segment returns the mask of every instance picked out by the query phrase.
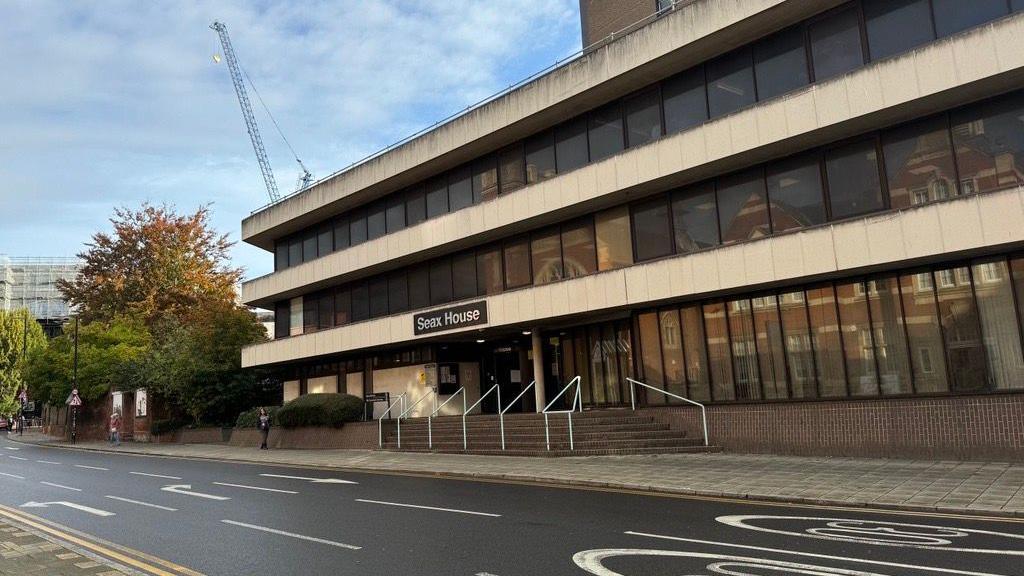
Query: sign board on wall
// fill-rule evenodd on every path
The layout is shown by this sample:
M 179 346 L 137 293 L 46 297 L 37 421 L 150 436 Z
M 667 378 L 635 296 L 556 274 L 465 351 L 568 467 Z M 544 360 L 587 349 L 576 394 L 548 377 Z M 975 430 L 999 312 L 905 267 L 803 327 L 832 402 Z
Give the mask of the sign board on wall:
M 440 395 L 450 395 L 455 393 L 460 389 L 459 376 L 459 363 L 437 363 L 437 393 Z
M 112 411 L 114 412 L 123 413 L 123 392 L 112 392 Z
M 135 415 L 138 417 L 143 417 L 147 416 L 148 399 L 146 389 L 137 389 L 135 393 Z
M 487 314 L 486 301 L 481 301 L 422 313 L 414 315 L 414 335 L 426 334 L 487 323 Z

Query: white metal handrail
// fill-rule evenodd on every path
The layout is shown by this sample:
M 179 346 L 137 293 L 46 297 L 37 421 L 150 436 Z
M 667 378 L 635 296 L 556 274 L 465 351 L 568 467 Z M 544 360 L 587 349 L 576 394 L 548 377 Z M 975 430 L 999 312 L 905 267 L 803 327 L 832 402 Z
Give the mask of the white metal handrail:
M 502 450 L 506 449 L 505 435 L 503 421 L 504 414 L 522 398 L 527 391 L 535 386 L 537 380 L 533 380 L 528 386 L 524 387 L 522 391 L 503 409 L 499 409 L 499 417 L 501 437 L 501 442 Z
M 464 409 L 462 418 L 463 422 L 463 438 L 464 450 L 466 450 L 468 446 L 467 437 L 467 430 L 466 417 L 469 412 L 477 407 L 487 396 L 496 391 L 498 404 L 498 412 L 501 413 L 501 405 L 500 388 L 498 384 L 496 383 L 471 406 L 467 409 Z
M 418 405 L 430 395 L 430 394 L 424 394 L 415 402 L 399 415 L 397 419 L 397 448 L 401 448 L 401 420 Z M 431 394 L 435 394 L 437 393 L 431 389 Z
M 665 395 L 694 405 L 700 408 L 703 428 L 704 445 L 709 446 L 708 430 L 707 425 L 706 410 L 703 404 L 644 383 L 628 377 L 627 380 L 630 384 L 631 404 L 632 410 L 636 410 L 635 399 L 635 385 L 639 385 Z
M 404 401 L 406 394 L 404 393 L 399 395 L 395 401 L 391 403 L 378 419 L 378 426 L 379 448 L 382 448 L 383 443 L 382 441 L 383 437 L 382 432 L 382 423 L 385 416 L 389 416 L 395 405 L 401 403 L 404 410 Z
M 572 415 L 578 404 L 580 412 L 582 412 L 582 408 L 580 388 L 581 376 L 578 375 L 570 381 L 547 405 L 542 412 L 544 414 L 546 443 L 547 450 L 550 451 L 549 414 L 556 414 L 565 413 L 568 417 L 568 430 L 570 450 L 574 450 L 574 445 L 572 421 Z M 571 408 L 567 410 L 549 410 L 573 385 L 576 389 Z
M 457 396 L 461 394 L 463 399 L 463 410 L 465 413 L 466 405 L 465 387 L 461 387 L 458 391 L 453 394 L 440 405 L 435 407 L 431 414 L 428 417 L 428 447 L 432 449 L 432 420 L 445 405 L 451 401 Z M 435 405 L 436 403 L 436 394 L 435 396 Z

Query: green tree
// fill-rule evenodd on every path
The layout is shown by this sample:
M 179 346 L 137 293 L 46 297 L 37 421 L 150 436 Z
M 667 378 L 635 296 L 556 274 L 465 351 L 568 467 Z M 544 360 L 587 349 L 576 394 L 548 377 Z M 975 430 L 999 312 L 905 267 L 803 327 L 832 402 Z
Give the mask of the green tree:
M 85 401 L 97 401 L 129 377 L 131 366 L 150 352 L 152 340 L 149 330 L 141 319 L 136 317 L 118 316 L 108 322 L 93 322 L 80 325 L 78 331 L 78 387 L 80 395 Z M 71 391 L 74 374 L 74 342 L 75 334 L 73 326 L 69 321 L 62 336 L 50 340 L 49 345 L 35 351 L 29 358 L 27 376 L 31 395 L 52 405 L 62 405 Z
M 14 413 L 20 404 L 16 397 L 25 382 L 24 377 L 28 356 L 35 351 L 46 346 L 46 338 L 42 329 L 26 308 L 13 311 L 0 310 L 0 416 Z

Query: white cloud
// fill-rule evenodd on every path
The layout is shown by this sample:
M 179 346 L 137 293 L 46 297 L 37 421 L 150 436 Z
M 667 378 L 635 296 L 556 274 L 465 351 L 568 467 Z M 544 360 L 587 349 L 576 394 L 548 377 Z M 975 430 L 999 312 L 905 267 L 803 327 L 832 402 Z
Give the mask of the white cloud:
M 184 211 L 212 201 L 216 226 L 236 238 L 241 219 L 267 200 L 225 65 L 211 61 L 221 47 L 209 25 L 215 18 L 226 22 L 240 60 L 303 160 L 318 175 L 324 175 L 476 101 L 577 49 L 580 42 L 575 0 L 412 1 L 356 0 L 337 2 L 138 2 L 123 0 L 90 3 L 26 0 L 6 3 L 0 27 L 0 225 L 0 252 L 21 255 L 71 255 L 96 231 L 105 228 L 113 206 L 151 201 L 173 203 Z M 281 190 L 293 188 L 298 168 L 251 94 Z M 250 276 L 268 272 L 273 258 L 261 250 L 241 245 L 234 250 L 236 263 L 248 267 Z

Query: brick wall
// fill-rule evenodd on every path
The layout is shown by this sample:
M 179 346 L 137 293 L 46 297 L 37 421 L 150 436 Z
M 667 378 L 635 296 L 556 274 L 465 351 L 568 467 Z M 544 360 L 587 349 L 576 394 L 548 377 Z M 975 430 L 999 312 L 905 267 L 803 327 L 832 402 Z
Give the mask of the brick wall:
M 280 427 L 272 428 L 268 441 L 269 448 L 306 449 L 376 449 L 378 444 L 378 426 L 376 422 L 351 422 L 340 428 L 305 428 L 285 429 Z M 230 445 L 256 447 L 260 445 L 260 431 L 254 428 L 252 429 L 235 429 L 231 434 Z
M 925 398 L 790 402 L 759 404 L 714 405 L 707 408 L 710 442 L 732 452 L 789 454 L 794 455 L 1024 461 L 1024 394 L 999 394 L 995 395 Z M 670 407 L 666 408 L 645 408 L 644 412 L 696 436 L 700 435 L 699 409 Z

